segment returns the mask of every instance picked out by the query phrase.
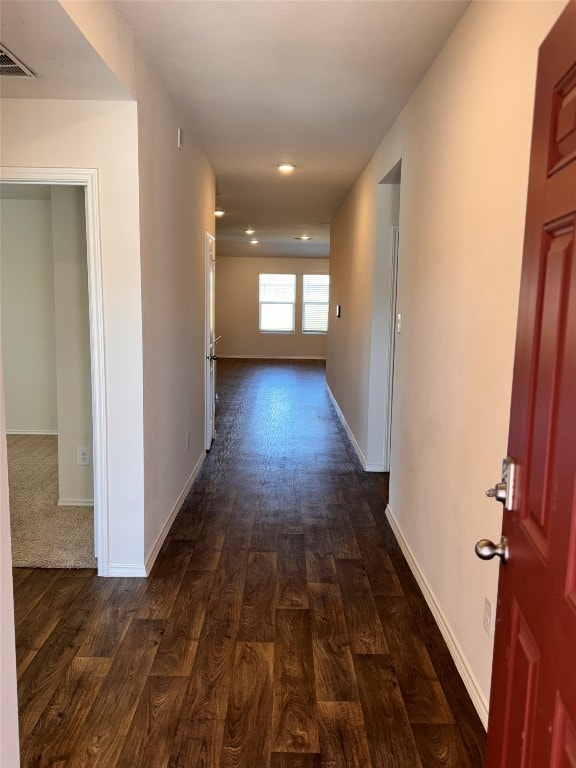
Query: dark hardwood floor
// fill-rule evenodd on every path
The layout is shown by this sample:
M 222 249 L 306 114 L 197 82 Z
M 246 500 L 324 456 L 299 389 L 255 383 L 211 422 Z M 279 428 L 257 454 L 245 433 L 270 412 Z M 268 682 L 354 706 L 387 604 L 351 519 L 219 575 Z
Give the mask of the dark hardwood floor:
M 363 472 L 333 411 L 324 386 L 324 366 L 318 362 L 224 361 L 219 362 L 218 437 L 148 579 L 97 578 L 92 571 L 14 570 L 22 757 L 22 766 L 141 768 L 474 768 L 483 767 L 484 731 L 438 630 L 386 521 L 387 475 Z

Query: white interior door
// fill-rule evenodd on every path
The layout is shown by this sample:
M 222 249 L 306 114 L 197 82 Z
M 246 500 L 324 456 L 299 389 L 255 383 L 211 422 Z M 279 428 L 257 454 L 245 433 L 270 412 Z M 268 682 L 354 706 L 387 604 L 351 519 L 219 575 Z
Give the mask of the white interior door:
M 205 390 L 206 394 L 205 403 L 205 449 L 209 450 L 215 435 L 216 372 L 216 344 L 217 340 L 215 334 L 215 237 L 205 232 L 206 294 L 205 344 L 206 356 L 205 364 L 206 378 Z

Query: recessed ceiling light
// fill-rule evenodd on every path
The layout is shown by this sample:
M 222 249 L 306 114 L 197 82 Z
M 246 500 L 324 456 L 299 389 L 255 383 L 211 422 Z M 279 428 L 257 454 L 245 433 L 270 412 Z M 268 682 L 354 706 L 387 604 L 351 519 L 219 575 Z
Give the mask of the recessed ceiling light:
M 289 163 L 283 163 L 278 166 L 278 169 L 281 173 L 286 174 L 292 173 L 294 171 L 295 167 L 293 164 Z
M 304 235 L 300 236 L 293 238 L 299 240 L 307 241 L 311 240 L 311 236 L 307 235 Z
M 251 235 L 255 233 L 255 229 L 253 228 L 249 228 L 245 230 L 245 232 L 246 234 Z
M 225 212 L 223 209 L 219 208 L 215 210 L 214 214 L 216 217 L 220 217 L 224 216 Z
M 258 244 L 259 241 L 257 239 L 253 239 L 250 241 L 252 245 Z

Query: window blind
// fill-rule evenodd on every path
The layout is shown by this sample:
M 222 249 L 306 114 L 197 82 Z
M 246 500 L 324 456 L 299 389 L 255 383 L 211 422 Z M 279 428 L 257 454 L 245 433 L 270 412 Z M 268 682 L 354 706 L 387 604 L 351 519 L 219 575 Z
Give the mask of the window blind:
M 329 287 L 329 275 L 303 275 L 303 305 L 302 328 L 303 333 L 326 333 L 328 325 Z

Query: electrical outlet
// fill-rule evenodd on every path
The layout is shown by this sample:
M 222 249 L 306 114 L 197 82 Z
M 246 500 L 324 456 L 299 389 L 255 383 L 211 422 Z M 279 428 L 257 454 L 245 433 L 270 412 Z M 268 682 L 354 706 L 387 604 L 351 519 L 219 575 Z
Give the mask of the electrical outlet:
M 77 465 L 91 465 L 91 453 L 90 448 L 84 447 L 77 447 Z
M 249 339 L 251 340 L 248 340 L 248 346 L 250 346 L 250 347 L 255 345 L 255 343 L 253 339 Z
M 189 437 L 189 433 L 187 432 L 185 436 L 185 448 L 187 452 L 189 451 L 190 443 Z
M 485 596 L 483 619 L 483 626 L 484 630 L 489 637 L 493 637 L 493 623 L 492 621 L 493 607 L 490 601 Z

